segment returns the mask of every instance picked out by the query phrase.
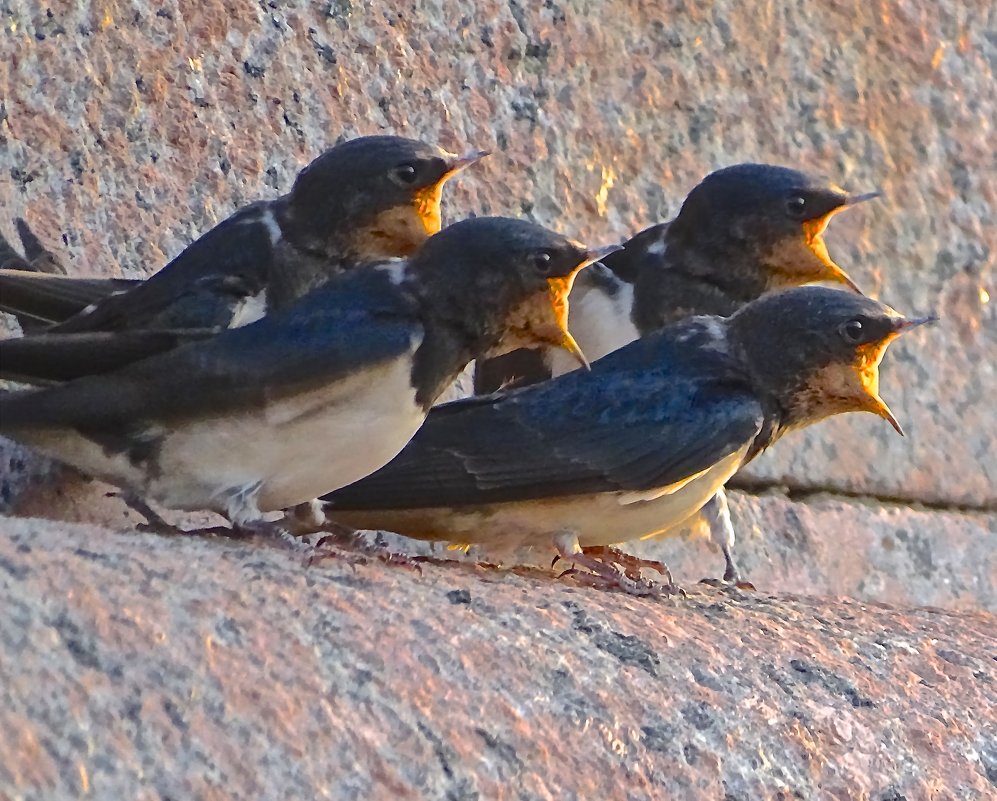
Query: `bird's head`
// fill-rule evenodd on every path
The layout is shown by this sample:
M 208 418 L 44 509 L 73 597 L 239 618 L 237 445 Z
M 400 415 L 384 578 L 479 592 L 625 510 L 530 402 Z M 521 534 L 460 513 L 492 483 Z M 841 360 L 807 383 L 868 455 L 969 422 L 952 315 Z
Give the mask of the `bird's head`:
M 757 270 L 756 283 L 764 291 L 823 281 L 844 284 L 856 292 L 861 291 L 847 274 L 829 255 L 823 235 L 830 219 L 837 213 L 878 196 L 878 192 L 851 194 L 814 175 L 775 165 L 744 163 L 718 170 L 710 174 L 690 192 L 670 230 L 670 236 L 684 237 L 688 242 L 708 242 L 713 253 L 742 269 Z
M 411 269 L 422 277 L 431 303 L 438 315 L 447 315 L 470 334 L 481 356 L 494 356 L 519 348 L 554 346 L 566 349 L 584 366 L 589 364 L 568 329 L 568 296 L 578 271 L 619 248 L 615 246 L 592 249 L 534 223 L 507 218 L 481 217 L 462 221 L 448 227 L 428 240 L 412 258 Z
M 292 225 L 317 242 L 311 246 L 335 251 L 329 255 L 346 255 L 358 261 L 368 261 L 409 255 L 428 237 L 441 229 L 441 203 L 443 187 L 450 178 L 487 155 L 487 151 L 472 151 L 459 156 L 425 142 L 394 136 L 369 136 L 346 141 L 324 152 L 299 174 L 291 191 L 289 202 Z
M 731 336 L 747 362 L 753 379 L 766 392 L 775 397 L 785 414 L 787 428 L 806 425 L 835 414 L 858 411 L 870 412 L 884 418 L 902 435 L 904 431 L 879 392 L 879 365 L 889 344 L 901 334 L 923 324 L 935 321 L 935 317 L 907 318 L 884 304 L 864 296 L 825 287 L 802 287 L 771 294 L 749 304 L 729 319 Z

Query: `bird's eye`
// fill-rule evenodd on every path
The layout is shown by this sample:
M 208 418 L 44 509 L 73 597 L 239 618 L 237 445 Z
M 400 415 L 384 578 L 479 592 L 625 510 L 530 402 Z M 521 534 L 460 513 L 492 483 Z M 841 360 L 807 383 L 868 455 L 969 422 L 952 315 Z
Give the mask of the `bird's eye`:
M 551 254 L 546 251 L 539 251 L 533 255 L 532 259 L 534 268 L 541 274 L 546 275 L 551 271 L 553 264 L 553 259 Z
M 400 183 L 410 185 L 416 180 L 417 172 L 415 165 L 411 164 L 405 164 L 394 169 L 393 174 L 395 178 L 397 178 Z
M 790 216 L 799 218 L 805 215 L 807 204 L 805 198 L 798 196 L 792 196 L 786 200 L 786 209 Z
M 858 319 L 853 319 L 842 324 L 839 329 L 840 334 L 845 341 L 850 344 L 858 344 L 863 340 L 864 334 L 864 327 L 862 321 Z

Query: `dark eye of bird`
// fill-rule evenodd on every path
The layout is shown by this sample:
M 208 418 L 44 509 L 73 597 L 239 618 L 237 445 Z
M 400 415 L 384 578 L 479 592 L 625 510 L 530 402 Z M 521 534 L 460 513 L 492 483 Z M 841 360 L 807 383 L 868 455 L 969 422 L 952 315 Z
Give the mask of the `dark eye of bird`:
M 533 255 L 533 264 L 537 272 L 545 275 L 548 274 L 552 267 L 552 257 L 550 253 L 546 251 L 541 251 Z
M 794 196 L 787 199 L 786 203 L 786 207 L 789 214 L 794 217 L 801 217 L 805 214 L 807 205 L 805 198 L 798 196 Z
M 402 184 L 411 184 L 416 180 L 417 174 L 417 170 L 415 166 L 411 164 L 406 164 L 398 167 L 394 170 L 394 175 Z
M 842 324 L 839 331 L 843 339 L 850 344 L 857 344 L 862 341 L 865 333 L 862 320 L 854 319 Z

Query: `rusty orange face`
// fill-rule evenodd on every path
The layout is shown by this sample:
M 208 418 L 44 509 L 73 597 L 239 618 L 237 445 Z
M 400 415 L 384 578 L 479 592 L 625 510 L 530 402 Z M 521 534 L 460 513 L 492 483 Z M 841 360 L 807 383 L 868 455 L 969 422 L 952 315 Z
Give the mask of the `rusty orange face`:
M 880 394 L 879 366 L 888 347 L 902 333 L 920 325 L 934 321 L 934 316 L 910 320 L 895 312 L 893 327 L 886 335 L 875 341 L 862 344 L 855 349 L 855 357 L 851 363 L 834 362 L 820 369 L 811 379 L 803 392 L 799 393 L 795 404 L 811 419 L 852 411 L 866 411 L 885 419 L 902 437 L 904 433 L 898 420 Z
M 489 151 L 471 151 L 462 156 L 446 153 L 446 169 L 434 182 L 413 191 L 409 201 L 384 210 L 375 216 L 373 222 L 354 233 L 358 255 L 363 258 L 376 259 L 388 256 L 408 256 L 429 237 L 439 232 L 442 226 L 441 200 L 444 187 L 449 179 L 487 155 Z
M 582 269 L 620 248 L 616 245 L 587 250 L 580 243 L 578 247 L 585 257 L 568 275 L 546 278 L 546 292 L 533 295 L 513 311 L 508 320 L 508 333 L 494 355 L 523 347 L 529 348 L 544 345 L 561 348 L 569 352 L 586 370 L 590 367 L 587 359 L 568 328 L 569 295 L 577 275 Z

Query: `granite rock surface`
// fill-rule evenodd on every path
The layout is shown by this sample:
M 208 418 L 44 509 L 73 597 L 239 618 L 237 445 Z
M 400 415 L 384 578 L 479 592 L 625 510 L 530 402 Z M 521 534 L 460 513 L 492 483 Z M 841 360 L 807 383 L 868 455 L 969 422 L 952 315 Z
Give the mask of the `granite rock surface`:
M 301 554 L 252 543 L 111 533 L 96 527 L 0 518 L 0 793 L 11 799 L 364 799 L 877 799 L 989 800 L 997 790 L 997 670 L 993 614 L 867 604 L 845 599 L 698 590 L 680 599 L 635 598 L 571 585 L 542 570 L 501 571 L 469 565 L 424 563 L 419 570 L 344 553 L 305 568 Z

